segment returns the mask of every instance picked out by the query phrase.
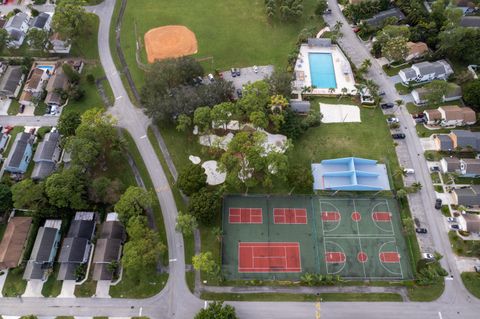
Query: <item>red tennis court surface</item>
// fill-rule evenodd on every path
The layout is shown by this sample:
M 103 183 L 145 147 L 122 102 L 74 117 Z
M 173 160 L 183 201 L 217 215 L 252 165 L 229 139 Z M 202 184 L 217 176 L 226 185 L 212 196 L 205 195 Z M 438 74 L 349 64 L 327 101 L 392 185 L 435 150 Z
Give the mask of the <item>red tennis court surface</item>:
M 325 254 L 325 258 L 327 263 L 343 263 L 346 261 L 346 257 L 344 253 L 342 252 L 326 252 Z
M 306 209 L 302 208 L 274 208 L 274 224 L 307 224 L 307 213 Z
M 229 208 L 229 223 L 234 224 L 263 224 L 262 208 Z
M 375 221 L 384 222 L 391 221 L 391 213 L 389 212 L 374 212 L 373 214 L 373 218 Z
M 397 252 L 382 252 L 379 254 L 380 260 L 381 262 L 386 263 L 399 263 L 400 261 L 400 254 Z
M 278 243 L 260 242 L 253 243 L 241 242 L 238 247 L 238 272 L 245 272 L 263 273 L 268 272 L 301 272 L 300 251 L 299 243 L 291 242 Z
M 325 211 L 321 213 L 321 215 L 322 221 L 327 222 L 340 221 L 341 217 L 340 213 L 337 211 Z

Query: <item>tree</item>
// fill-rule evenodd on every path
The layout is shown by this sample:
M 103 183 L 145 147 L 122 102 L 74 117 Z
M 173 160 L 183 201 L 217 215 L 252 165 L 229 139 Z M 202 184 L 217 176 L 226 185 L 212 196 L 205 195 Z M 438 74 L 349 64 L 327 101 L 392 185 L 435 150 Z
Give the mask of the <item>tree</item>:
M 35 50 L 44 51 L 48 42 L 48 32 L 42 29 L 32 28 L 30 28 L 26 36 L 27 43 L 28 43 L 31 49 Z
M 55 13 L 52 20 L 52 26 L 53 30 L 57 32 L 64 38 L 72 40 L 76 39 L 81 33 L 83 29 L 86 24 L 87 16 L 85 9 L 86 2 L 83 0 L 63 0 L 57 4 L 55 9 Z
M 77 71 L 73 69 L 71 65 L 67 63 L 65 63 L 62 65 L 62 69 L 65 74 L 70 82 L 74 84 L 77 84 L 80 80 L 80 75 Z
M 425 96 L 428 105 L 432 107 L 437 107 L 443 102 L 443 98 L 447 93 L 448 87 L 448 83 L 442 80 L 435 80 L 425 85 L 425 89 L 426 89 L 428 93 Z
M 191 118 L 187 115 L 183 114 L 180 114 L 177 119 L 177 125 L 176 127 L 177 131 L 184 132 L 191 127 L 192 123 L 192 122 Z
M 194 230 L 198 228 L 198 224 L 195 217 L 192 215 L 179 212 L 177 217 L 176 224 L 176 228 L 175 226 L 176 231 L 180 232 L 185 236 L 187 237 L 192 235 L 194 231 Z
M 328 4 L 326 0 L 318 0 L 315 9 L 315 14 L 320 17 L 324 14 L 326 9 L 328 8 Z
M 268 127 L 269 121 L 265 113 L 261 111 L 255 111 L 251 113 L 250 114 L 249 119 L 250 121 L 255 127 L 264 129 Z
M 117 212 L 122 223 L 127 224 L 130 219 L 135 216 L 139 216 L 144 214 L 145 210 L 151 207 L 153 203 L 153 197 L 151 193 L 147 191 L 140 187 L 130 186 L 120 198 L 120 199 L 115 206 L 115 212 Z
M 195 315 L 194 319 L 215 319 L 213 318 L 220 319 L 238 319 L 235 312 L 235 308 L 229 305 L 223 305 L 223 302 L 214 301 L 210 303 L 206 309 L 202 309 Z
M 405 189 L 399 189 L 396 194 L 396 196 L 398 199 L 402 199 L 406 198 L 408 193 L 407 192 Z
M 166 250 L 166 248 L 164 244 L 160 242 L 159 235 L 155 232 L 147 227 L 146 218 L 142 216 L 133 216 L 129 221 L 127 225 L 127 232 L 129 239 L 124 246 L 122 261 L 125 270 L 129 276 L 137 279 L 143 277 L 147 278 L 156 271 L 156 266 L 160 257 Z
M 215 237 L 218 242 L 220 242 L 222 241 L 223 233 L 222 229 L 219 227 L 213 227 L 211 231 L 213 236 Z
M 235 106 L 233 103 L 229 102 L 224 102 L 213 106 L 213 107 L 210 111 L 210 116 L 211 120 L 215 125 L 216 128 L 225 126 L 229 123 L 230 119 L 235 112 Z
M 44 188 L 44 183 L 40 183 L 36 184 L 30 179 L 26 179 L 14 184 L 11 188 L 12 196 L 14 207 L 18 209 L 26 209 L 37 210 L 45 206 L 48 201 L 45 195 Z
M 1 28 L 3 29 L 0 29 L 0 52 L 2 52 L 6 47 L 10 39 L 9 33 L 5 29 Z
M 94 179 L 91 184 L 88 191 L 90 200 L 96 203 L 114 204 L 118 201 L 120 197 L 120 193 L 123 185 L 118 179 L 112 180 L 104 176 L 99 177 Z
M 290 169 L 287 176 L 288 179 L 288 183 L 292 188 L 290 192 L 291 194 L 294 190 L 298 193 L 311 193 L 313 188 L 313 177 L 310 168 L 302 165 L 296 165 Z
M 205 225 L 210 225 L 216 218 L 220 212 L 221 206 L 221 199 L 218 193 L 211 191 L 206 188 L 204 188 L 199 191 L 191 196 L 188 207 L 188 213 L 192 215 L 201 223 Z
M 477 111 L 480 107 L 480 80 L 477 80 L 466 83 L 463 87 L 463 100 L 464 98 L 466 104 L 473 107 L 477 108 Z
M 402 61 L 408 56 L 407 38 L 403 37 L 404 36 L 400 36 L 394 38 L 388 39 L 385 43 L 382 48 L 382 55 L 390 61 L 390 63 L 396 61 Z
M 415 193 L 421 190 L 422 188 L 422 184 L 419 182 L 416 182 L 412 183 L 412 184 L 410 188 L 410 192 Z
M 201 189 L 206 186 L 207 177 L 205 173 L 204 169 L 201 165 L 197 164 L 190 163 L 184 168 L 183 168 L 178 177 L 177 184 L 178 188 L 186 195 L 189 196 L 197 192 Z
M 62 112 L 57 127 L 60 132 L 64 137 L 68 137 L 74 135 L 77 128 L 80 125 L 81 121 L 80 115 L 78 112 L 74 111 L 72 112 Z
M 200 107 L 195 110 L 193 119 L 193 123 L 198 126 L 198 127 L 201 132 L 205 132 L 209 130 L 210 130 L 212 121 L 211 119 L 210 112 L 210 107 L 206 106 L 204 107 Z
M 253 83 L 245 85 L 243 91 L 243 95 L 241 99 L 237 103 L 246 116 L 255 111 L 260 111 L 265 112 L 265 109 L 270 101 L 269 86 L 265 81 L 258 81 Z
M 216 261 L 213 259 L 213 255 L 209 250 L 208 252 L 204 252 L 197 254 L 192 257 L 192 264 L 195 270 L 198 270 L 206 273 L 212 275 L 218 274 L 220 270 L 220 268 Z
M 377 41 L 380 45 L 381 46 L 385 45 L 389 40 L 394 39 L 398 37 L 402 37 L 406 39 L 410 39 L 410 30 L 409 26 L 404 25 L 400 26 L 394 25 L 390 25 L 386 26 L 378 32 L 377 33 L 376 37 Z
M 12 193 L 10 189 L 6 184 L 0 183 L 0 215 L 1 215 L 8 210 L 10 210 L 13 206 Z
M 60 208 L 69 208 L 77 210 L 84 209 L 87 207 L 87 203 L 85 199 L 87 193 L 86 180 L 81 168 L 77 166 L 73 166 L 58 173 L 55 173 L 47 178 L 45 185 L 45 193 L 47 194 L 50 204 Z
M 292 95 L 292 74 L 288 72 L 275 69 L 273 73 L 268 77 L 265 80 L 268 85 L 269 89 L 270 95 L 281 95 L 288 98 Z
M 476 49 L 480 46 L 480 29 L 474 28 L 455 27 L 455 28 L 444 30 L 438 35 L 439 43 L 439 53 L 443 54 L 452 59 L 461 61 L 467 64 L 474 64 L 480 60 L 480 50 Z

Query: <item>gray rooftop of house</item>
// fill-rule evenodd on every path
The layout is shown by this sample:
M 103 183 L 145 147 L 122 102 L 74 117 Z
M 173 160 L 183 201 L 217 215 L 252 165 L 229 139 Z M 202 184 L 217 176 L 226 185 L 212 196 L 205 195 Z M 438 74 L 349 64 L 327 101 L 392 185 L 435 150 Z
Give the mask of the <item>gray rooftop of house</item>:
M 25 36 L 25 33 L 21 31 L 14 29 L 15 30 L 11 30 L 10 34 L 9 32 L 10 40 L 16 41 L 19 41 L 21 38 Z
M 7 166 L 14 167 L 19 167 L 23 158 L 26 149 L 28 145 L 32 146 L 33 142 L 33 139 L 31 134 L 29 133 L 23 132 L 18 134 L 17 133 L 14 144 L 12 152 L 11 150 L 11 155 L 9 155 L 8 164 Z
M 36 28 L 43 29 L 45 26 L 50 17 L 50 15 L 44 12 L 43 12 L 38 15 L 38 16 L 34 18 L 31 24 L 31 26 Z
M 382 11 L 372 17 L 372 18 L 364 20 L 365 22 L 366 23 L 375 26 L 380 26 L 380 25 L 384 20 L 388 18 L 393 17 L 397 18 L 399 21 L 405 19 L 405 16 L 401 10 L 397 8 L 393 8 L 383 11 Z
M 43 141 L 39 143 L 33 159 L 35 162 L 44 161 L 51 161 L 56 153 L 58 153 L 57 156 L 58 157 L 60 149 L 58 148 L 60 139 L 60 134 L 56 131 L 54 132 L 46 133 Z
M 62 263 L 60 266 L 57 278 L 57 280 L 76 280 L 76 278 L 75 274 L 77 267 L 81 264 L 77 263 Z
M 480 16 L 464 16 L 461 18 L 460 25 L 460 26 L 465 27 L 479 28 L 480 26 Z
M 123 226 L 121 222 L 117 221 L 107 221 L 102 224 L 101 231 L 100 230 L 99 238 L 110 239 L 119 239 L 123 241 L 125 240 L 125 231 Z
M 413 66 L 417 67 L 420 72 L 420 74 L 424 75 L 433 73 L 436 74 L 440 74 L 445 73 L 445 68 L 443 64 L 439 61 L 432 62 L 424 61 L 426 62 L 422 62 L 414 64 Z
M 466 130 L 452 130 L 450 133 L 455 135 L 457 139 L 457 145 L 461 147 L 464 147 L 471 146 L 473 149 L 478 150 L 480 149 L 480 132 L 473 132 Z
M 407 78 L 412 78 L 416 77 L 417 73 L 416 75 L 415 69 L 414 71 L 412 68 L 404 68 L 406 69 L 402 69 L 401 72 L 403 72 Z
M 329 47 L 333 44 L 332 43 L 330 38 L 308 38 L 307 41 L 308 46 L 319 47 Z
M 311 105 L 309 101 L 292 101 L 291 100 L 290 105 L 293 111 L 301 113 L 308 113 L 310 110 Z
M 28 21 L 29 17 L 28 15 L 22 12 L 20 12 L 15 15 L 16 16 L 11 17 L 7 24 L 10 27 L 17 28 L 17 29 L 21 28 L 22 24 Z
M 31 253 L 30 260 L 38 262 L 44 262 L 48 261 L 54 244 L 55 244 L 55 239 L 59 230 L 55 228 L 45 227 L 40 227 L 38 231 L 36 239 Z
M 21 66 L 8 66 L 2 77 L 0 81 L 0 91 L 7 91 L 13 93 L 14 93 L 18 85 L 21 80 L 23 75 Z
M 440 142 L 440 149 L 443 150 L 449 150 L 453 149 L 453 142 L 450 137 L 450 136 L 442 134 L 438 134 L 440 135 L 436 135 L 436 136 Z
M 55 170 L 55 163 L 51 162 L 37 162 L 39 163 L 35 163 L 34 168 L 31 175 L 31 178 L 35 180 L 39 180 L 44 179 L 52 174 Z
M 61 263 L 82 263 L 85 255 L 86 249 L 89 243 L 89 240 L 82 238 L 73 238 L 64 238 L 60 254 L 58 261 Z
M 67 236 L 67 237 L 72 238 L 81 238 L 85 239 L 90 240 L 93 234 L 94 229 L 95 225 L 95 221 L 91 220 L 73 220 L 71 223 Z

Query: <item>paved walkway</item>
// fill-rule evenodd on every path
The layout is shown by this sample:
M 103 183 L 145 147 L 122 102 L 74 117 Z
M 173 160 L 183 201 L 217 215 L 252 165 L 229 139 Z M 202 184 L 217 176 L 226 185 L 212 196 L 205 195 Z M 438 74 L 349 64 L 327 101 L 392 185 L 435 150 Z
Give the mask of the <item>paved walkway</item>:
M 75 298 L 74 292 L 75 290 L 76 282 L 73 280 L 64 280 L 62 286 L 61 292 L 57 298 Z
M 29 280 L 27 283 L 26 289 L 24 295 L 23 293 L 22 297 L 43 297 L 41 292 L 44 284 L 44 281 L 40 280 Z

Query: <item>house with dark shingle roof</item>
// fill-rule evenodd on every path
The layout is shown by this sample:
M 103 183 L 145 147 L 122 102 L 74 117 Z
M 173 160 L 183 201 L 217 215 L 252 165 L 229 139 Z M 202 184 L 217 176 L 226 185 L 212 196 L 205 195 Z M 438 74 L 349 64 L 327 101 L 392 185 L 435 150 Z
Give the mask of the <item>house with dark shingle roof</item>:
M 23 253 L 30 229 L 32 221 L 32 217 L 13 217 L 9 221 L 0 244 L 0 270 L 4 269 L 15 268 L 21 263 Z
M 12 173 L 18 173 L 22 174 L 26 172 L 29 164 L 32 158 L 32 149 L 34 141 L 34 136 L 29 133 L 24 132 L 17 134 L 14 143 L 5 163 L 5 171 Z
M 126 234 L 123 225 L 117 220 L 108 221 L 108 220 L 103 223 L 99 237 L 97 241 L 93 261 L 94 267 L 93 276 L 93 280 L 112 280 L 114 275 L 109 266 L 114 262 L 119 262 L 121 255 L 122 246 L 126 238 Z
M 446 134 L 437 134 L 433 136 L 433 140 L 435 144 L 435 149 L 441 151 L 450 151 L 454 150 L 454 147 L 453 142 L 450 136 Z
M 76 272 L 78 267 L 89 262 L 88 261 L 91 249 L 91 242 L 95 229 L 95 214 L 90 215 L 91 219 L 84 218 L 86 215 L 81 212 L 77 212 L 75 217 L 71 224 L 66 237 L 63 241 L 58 261 L 60 264 L 59 272 L 57 278 L 59 280 L 78 280 Z
M 383 11 L 382 11 L 372 17 L 373 18 L 363 20 L 363 22 L 371 26 L 376 27 L 380 27 L 385 20 L 389 18 L 395 18 L 399 21 L 405 20 L 405 16 L 401 10 L 397 8 L 393 8 Z
M 454 73 L 452 68 L 447 61 L 443 60 L 439 60 L 434 62 L 429 62 L 427 61 L 414 64 L 409 68 L 401 69 L 398 74 L 400 77 L 403 83 L 407 84 L 410 82 L 424 82 L 431 81 L 437 79 L 447 79 L 450 75 Z
M 476 214 L 473 214 L 467 213 L 465 214 L 461 214 L 458 218 L 458 223 L 461 230 L 470 232 L 471 233 L 480 233 L 480 215 Z
M 21 88 L 22 83 L 24 79 L 24 75 L 22 71 L 22 66 L 8 66 L 4 73 L 2 75 L 0 81 L 0 96 L 8 98 L 15 98 L 18 94 Z
M 440 160 L 440 166 L 443 173 L 451 173 L 453 172 L 458 174 L 463 177 L 480 177 L 480 159 L 476 159 L 470 158 L 460 159 L 453 157 L 445 157 Z
M 57 227 L 51 227 L 50 222 L 53 220 L 47 220 L 44 226 L 40 227 L 28 262 L 27 263 L 23 277 L 26 280 L 46 280 L 47 277 L 50 271 L 53 267 L 54 261 L 61 237 L 60 230 L 61 220 L 54 221 Z
M 460 21 L 460 26 L 464 27 L 473 28 L 480 28 L 480 16 L 463 16 Z
M 455 205 L 461 205 L 467 207 L 479 207 L 480 205 L 480 185 L 473 185 L 468 188 L 454 189 L 452 192 L 452 197 Z
M 68 79 L 63 71 L 62 67 L 57 67 L 54 74 L 50 78 L 47 83 L 46 88 L 47 94 L 45 99 L 45 103 L 50 106 L 54 105 L 58 106 L 62 105 L 62 97 L 59 91 L 67 91 L 69 84 Z
M 43 141 L 39 143 L 34 156 L 33 160 L 35 164 L 31 177 L 32 179 L 37 180 L 43 179 L 47 177 L 53 173 L 59 160 L 61 155 L 60 140 L 60 135 L 57 131 L 46 133 Z
M 31 28 L 33 28 L 46 31 L 50 31 L 50 26 L 52 15 L 49 13 L 43 12 L 34 18 L 33 18 L 30 24 Z
M 12 48 L 19 48 L 23 43 L 25 39 L 29 26 L 30 16 L 22 12 L 19 12 L 8 20 L 3 28 L 9 33 L 9 39 L 8 46 Z
M 452 140 L 453 144 L 453 149 L 459 147 L 462 149 L 467 149 L 471 148 L 472 150 L 479 151 L 480 149 L 480 132 L 473 132 L 466 130 L 452 130 L 449 135 Z

